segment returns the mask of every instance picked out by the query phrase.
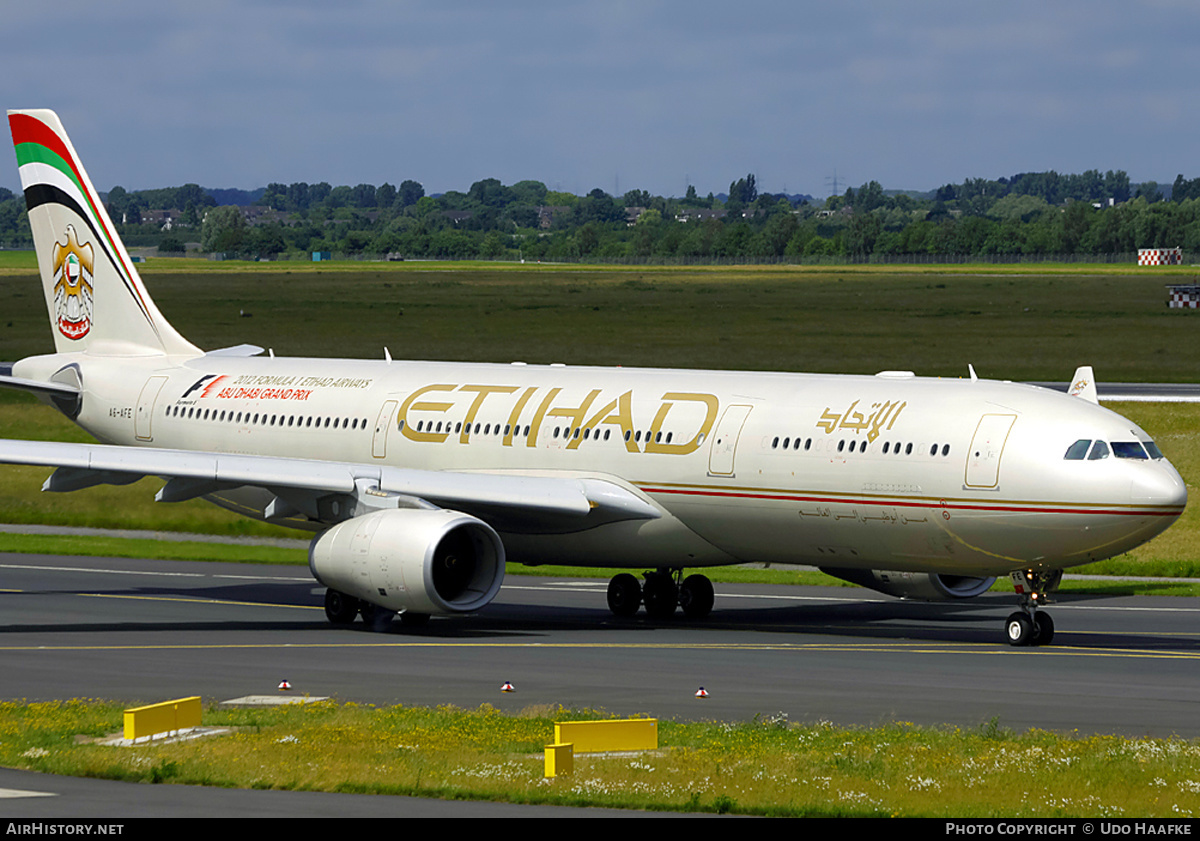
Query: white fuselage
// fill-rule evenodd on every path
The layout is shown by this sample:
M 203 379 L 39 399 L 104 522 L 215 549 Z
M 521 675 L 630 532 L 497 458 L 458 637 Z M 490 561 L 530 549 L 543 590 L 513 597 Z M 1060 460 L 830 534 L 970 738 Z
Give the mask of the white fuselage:
M 1163 458 L 1063 459 L 1070 444 L 1083 439 L 1117 442 L 1150 441 L 1144 432 L 1119 415 L 1082 399 L 1026 385 L 988 381 L 927 379 L 900 373 L 866 376 L 221 356 L 176 360 L 166 357 L 92 357 L 85 353 L 25 359 L 13 373 L 44 379 L 67 363 L 76 363 L 85 390 L 78 422 L 104 442 L 229 453 L 315 458 L 425 469 L 604 478 L 633 491 L 661 511 L 660 519 L 611 523 L 565 534 L 528 528 L 502 532 L 511 561 L 612 567 L 703 566 L 750 561 L 983 576 L 1082 564 L 1123 552 L 1162 531 L 1181 514 L 1187 491 L 1176 470 Z M 215 499 L 244 513 L 261 515 L 258 496 L 228 492 Z

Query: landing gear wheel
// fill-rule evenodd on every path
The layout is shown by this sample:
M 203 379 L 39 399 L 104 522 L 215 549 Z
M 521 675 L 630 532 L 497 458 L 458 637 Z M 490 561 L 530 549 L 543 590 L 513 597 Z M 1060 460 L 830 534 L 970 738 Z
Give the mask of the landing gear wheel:
M 674 613 L 679 601 L 679 591 L 670 573 L 664 572 L 655 572 L 645 574 L 645 582 L 642 588 L 642 598 L 649 616 L 656 619 L 663 619 L 671 617 Z
M 1052 641 L 1054 634 L 1054 622 L 1049 614 L 1038 612 L 1033 618 L 1034 631 L 1032 645 L 1047 645 Z
M 1017 612 L 1010 615 L 1006 621 L 1005 629 L 1009 644 L 1013 646 L 1025 646 L 1031 644 L 1034 634 L 1034 624 L 1024 612 Z
M 642 597 L 641 588 L 636 578 L 632 574 L 623 573 L 615 576 L 610 580 L 607 592 L 607 600 L 609 608 L 614 615 L 621 617 L 633 616 L 641 605 Z
M 1005 631 L 1009 644 L 1015 646 L 1037 646 L 1050 644 L 1054 636 L 1054 623 L 1050 616 L 1039 609 L 1052 602 L 1052 594 L 1057 590 L 1062 577 L 1062 570 L 1043 570 L 1028 569 L 1011 572 L 1011 578 L 1022 610 L 1011 615 L 1006 622 Z M 1025 623 L 1017 622 L 1022 617 Z
M 685 617 L 692 619 L 700 619 L 706 617 L 711 612 L 714 602 L 714 590 L 711 582 L 705 575 L 696 574 L 686 577 L 680 586 L 678 599 Z
M 359 600 L 335 590 L 327 589 L 325 596 L 325 610 L 327 618 L 332 624 L 345 625 L 353 623 L 359 613 L 360 607 Z

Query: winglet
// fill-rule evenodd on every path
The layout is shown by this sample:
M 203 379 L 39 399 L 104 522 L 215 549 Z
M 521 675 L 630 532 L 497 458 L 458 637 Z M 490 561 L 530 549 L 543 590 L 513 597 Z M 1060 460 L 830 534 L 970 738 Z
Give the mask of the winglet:
M 1091 366 L 1080 366 L 1074 374 L 1069 390 L 1070 395 L 1079 397 L 1095 404 L 1099 403 L 1093 370 Z

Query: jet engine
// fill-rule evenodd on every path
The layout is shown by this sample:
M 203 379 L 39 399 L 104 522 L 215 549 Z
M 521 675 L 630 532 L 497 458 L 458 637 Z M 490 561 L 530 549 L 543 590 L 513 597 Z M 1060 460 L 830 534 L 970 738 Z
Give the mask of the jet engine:
M 973 598 L 987 591 L 995 581 L 994 577 L 985 578 L 962 576 L 892 571 L 820 567 L 822 572 L 857 585 L 902 598 L 930 601 L 946 601 Z
M 309 562 L 311 573 L 324 586 L 391 611 L 430 615 L 474 611 L 489 603 L 499 591 L 504 575 L 505 553 L 501 539 L 489 525 L 474 517 L 455 511 L 433 508 L 384 510 L 347 520 L 323 532 L 310 543 Z

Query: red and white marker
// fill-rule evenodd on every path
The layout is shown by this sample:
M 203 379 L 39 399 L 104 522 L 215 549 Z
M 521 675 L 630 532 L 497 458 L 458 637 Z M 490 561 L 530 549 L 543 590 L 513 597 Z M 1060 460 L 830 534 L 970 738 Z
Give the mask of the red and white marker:
M 511 682 L 505 681 L 501 688 L 501 692 L 514 692 L 515 690 Z
M 283 691 L 290 690 L 291 686 L 290 682 L 285 679 L 280 682 L 278 686 L 278 691 Z
M 704 688 L 705 687 L 700 687 L 696 692 L 694 697 L 699 698 L 707 698 L 709 694 Z

